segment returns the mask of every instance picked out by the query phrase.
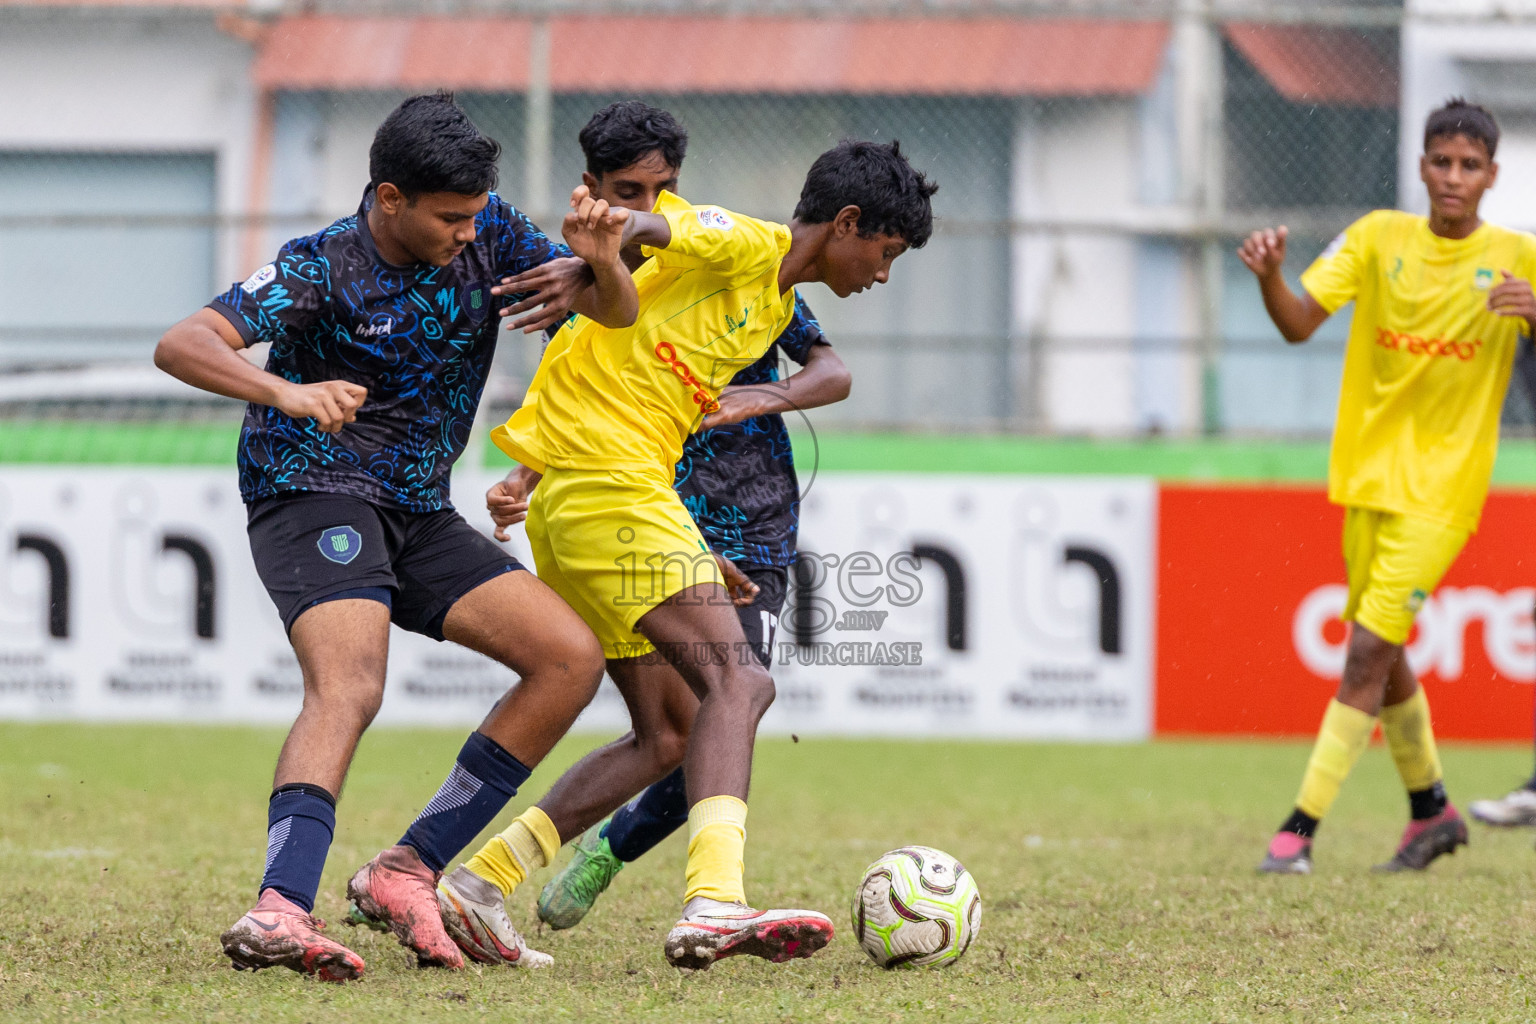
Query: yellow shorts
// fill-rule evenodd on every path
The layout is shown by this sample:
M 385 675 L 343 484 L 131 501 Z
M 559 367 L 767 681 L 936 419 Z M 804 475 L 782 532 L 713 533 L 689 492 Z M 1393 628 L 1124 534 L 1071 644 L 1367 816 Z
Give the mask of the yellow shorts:
M 1392 644 L 1406 643 L 1416 614 L 1467 542 L 1471 531 L 1424 518 L 1357 507 L 1347 507 L 1343 540 L 1349 587 L 1347 604 L 1340 618 L 1360 624 Z
M 633 627 L 642 616 L 672 595 L 698 584 L 725 582 L 710 550 L 668 479 L 630 471 L 587 471 L 549 467 L 533 493 L 527 521 L 527 532 L 538 577 L 558 593 L 593 629 L 609 658 L 637 657 L 654 649 Z

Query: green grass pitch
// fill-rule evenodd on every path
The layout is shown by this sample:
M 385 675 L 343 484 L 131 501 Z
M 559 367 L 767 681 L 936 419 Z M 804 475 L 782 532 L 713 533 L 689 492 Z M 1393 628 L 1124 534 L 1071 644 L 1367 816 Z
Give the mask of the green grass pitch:
M 679 836 L 624 872 L 581 928 L 531 937 L 558 959 L 552 970 L 419 970 L 390 937 L 331 924 L 369 963 L 362 983 L 331 987 L 285 972 L 233 973 L 219 954 L 216 937 L 252 900 L 264 850 L 266 788 L 280 730 L 146 726 L 21 725 L 0 723 L 0 1021 L 168 1020 L 293 1022 L 1030 1020 L 1035 1021 L 1530 1020 L 1536 958 L 1536 861 L 1531 832 L 1475 829 L 1471 847 L 1415 876 L 1373 876 L 1367 869 L 1390 854 L 1407 808 L 1386 752 L 1368 752 L 1320 835 L 1316 876 L 1272 879 L 1252 873 L 1270 831 L 1286 812 L 1307 750 L 1303 743 L 1170 742 L 1124 746 L 770 739 L 759 745 L 747 849 L 749 894 L 761 903 L 824 908 L 841 932 L 816 959 L 777 966 L 742 959 L 687 978 L 667 968 L 659 945 L 677 910 L 684 850 Z M 850 936 L 847 903 L 864 866 L 886 849 L 917 841 L 958 855 L 978 879 L 985 905 L 982 935 L 965 958 L 948 971 L 885 973 L 869 963 Z M 396 839 L 451 763 L 463 733 L 380 729 L 366 736 L 345 795 L 317 913 L 339 923 L 345 879 L 357 864 Z M 1451 745 L 1443 753 L 1455 800 L 1503 792 L 1531 767 L 1526 749 Z M 517 804 L 525 805 L 595 738 L 571 739 L 539 770 Z M 514 919 L 532 926 L 532 903 L 545 874 L 514 897 Z

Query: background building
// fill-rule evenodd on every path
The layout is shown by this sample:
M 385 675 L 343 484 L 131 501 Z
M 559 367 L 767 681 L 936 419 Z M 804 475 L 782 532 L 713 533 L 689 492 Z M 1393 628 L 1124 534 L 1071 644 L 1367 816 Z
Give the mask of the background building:
M 1217 433 L 1321 435 L 1331 426 L 1343 318 L 1300 352 L 1280 345 L 1233 250 L 1241 231 L 1279 221 L 1293 228 L 1295 272 L 1353 217 L 1373 207 L 1421 200 L 1412 172 L 1415 132 L 1399 132 L 1452 90 L 1496 101 L 1511 126 L 1506 183 L 1521 177 L 1521 66 L 1536 24 L 1512 31 L 1462 4 L 1403 10 L 1394 4 L 963 2 L 913 4 L 439 3 L 429 17 L 380 3 L 11 3 L 0 12 L 0 364 L 13 370 L 128 364 L 122 372 L 9 377 L 10 416 L 38 415 L 40 395 L 175 394 L 144 367 L 162 328 L 265 260 L 280 242 L 356 209 L 373 127 L 401 96 L 446 86 L 505 147 L 501 190 L 548 226 L 581 167 L 575 132 L 598 105 L 635 95 L 674 109 L 693 133 L 683 190 L 755 214 L 787 218 L 809 160 L 844 135 L 897 138 L 940 183 L 938 232 L 927 251 L 898 265 L 893 285 L 844 303 L 808 293 L 858 380 L 853 399 L 817 418 L 841 426 L 1108 435 Z M 503 344 L 495 404 L 516 403 L 537 351 L 516 339 Z M 1506 185 L 1493 206 L 1510 224 L 1536 224 L 1536 205 Z

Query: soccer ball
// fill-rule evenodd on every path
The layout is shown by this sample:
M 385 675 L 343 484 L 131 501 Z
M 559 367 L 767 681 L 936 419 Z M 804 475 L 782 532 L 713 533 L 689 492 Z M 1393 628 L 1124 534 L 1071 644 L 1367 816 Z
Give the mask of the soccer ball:
M 962 864 L 942 851 L 920 846 L 909 846 L 889 852 L 868 867 L 855 893 L 852 907 L 853 927 L 861 946 L 877 964 L 888 969 L 907 966 L 944 966 L 952 963 L 964 953 L 979 932 L 982 901 L 975 881 Z

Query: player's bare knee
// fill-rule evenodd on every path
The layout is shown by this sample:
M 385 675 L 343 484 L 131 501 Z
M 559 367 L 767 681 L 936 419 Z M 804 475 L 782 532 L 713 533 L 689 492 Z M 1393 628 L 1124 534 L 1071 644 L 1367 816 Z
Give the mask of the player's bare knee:
M 549 675 L 563 687 L 591 688 L 594 693 L 601 680 L 605 665 L 604 654 L 601 645 L 591 632 L 583 628 L 561 630 L 546 637 L 536 655 L 536 673 Z M 525 670 L 524 676 L 536 674 Z M 523 660 L 528 660 L 525 652 Z
M 772 704 L 776 696 L 776 687 L 769 672 L 757 665 L 742 666 L 736 676 L 735 685 L 739 687 L 754 719 L 761 717 Z
M 307 680 L 301 715 L 324 718 L 338 729 L 346 729 L 359 733 L 369 726 L 382 706 L 384 691 L 382 680 L 354 679 L 346 680 L 329 680 L 313 683 Z
M 573 682 L 587 684 L 595 692 L 602 679 L 606 663 L 603 649 L 596 637 L 589 632 L 585 631 L 569 635 L 563 639 L 559 664 L 564 665 Z
M 688 751 L 689 733 L 667 725 L 652 731 L 640 739 L 640 745 L 650 759 L 652 769 L 657 776 L 664 776 L 682 764 Z
M 358 737 L 367 729 L 377 714 L 381 704 L 381 697 L 376 699 L 336 701 L 338 700 L 305 701 L 300 717 L 316 720 L 323 724 L 324 731 L 330 735 Z
M 595 698 L 603 678 L 603 661 L 600 648 L 598 648 L 598 658 L 580 661 L 571 660 L 561 663 L 571 667 L 563 675 L 562 685 L 578 715 Z
M 548 700 L 572 703 L 579 709 L 584 708 L 595 696 L 602 680 L 605 663 L 601 644 L 589 633 L 570 631 L 547 638 L 532 659 L 525 652 L 520 665 L 507 660 L 502 661 L 520 674 L 523 679 L 521 685 L 538 687 Z

